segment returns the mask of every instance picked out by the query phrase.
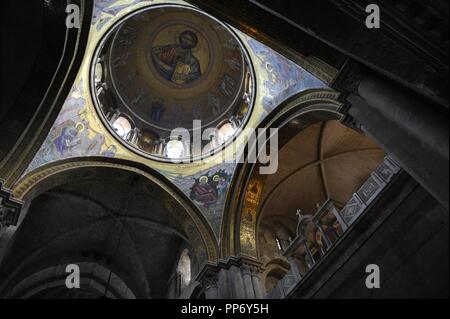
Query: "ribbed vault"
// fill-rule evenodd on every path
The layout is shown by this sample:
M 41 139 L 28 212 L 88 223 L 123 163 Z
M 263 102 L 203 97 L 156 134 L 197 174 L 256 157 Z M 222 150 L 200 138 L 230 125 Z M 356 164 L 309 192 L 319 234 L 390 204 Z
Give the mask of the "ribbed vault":
M 287 236 L 293 236 L 297 220 L 296 211 L 301 209 L 303 214 L 315 214 L 318 205 L 322 205 L 327 199 L 332 199 L 338 207 L 343 205 L 351 198 L 352 194 L 362 186 L 372 171 L 381 163 L 385 154 L 372 140 L 362 133 L 347 127 L 336 121 L 326 121 L 311 126 L 296 135 L 281 148 L 279 155 L 279 168 L 276 174 L 266 176 L 260 202 L 259 214 L 259 231 L 260 255 L 267 257 L 277 253 L 273 238 L 273 228 L 275 224 L 283 228 Z M 290 125 L 296 125 L 294 120 Z

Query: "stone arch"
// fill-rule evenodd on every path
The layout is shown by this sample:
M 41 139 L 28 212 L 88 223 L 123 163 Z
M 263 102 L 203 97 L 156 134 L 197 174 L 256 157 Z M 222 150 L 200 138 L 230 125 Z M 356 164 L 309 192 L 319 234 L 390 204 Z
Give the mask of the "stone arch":
M 63 289 L 67 275 L 66 270 L 67 264 L 62 264 L 56 265 L 42 269 L 30 275 L 17 284 L 5 297 L 11 299 L 50 298 L 69 298 L 72 296 L 80 296 L 84 298 L 89 295 L 96 298 L 100 298 L 104 297 L 114 299 L 135 299 L 136 297 L 128 285 L 124 282 L 120 276 L 106 266 L 96 261 L 82 261 L 77 264 L 80 270 L 80 291 L 76 289 L 71 290 Z
M 383 161 L 386 153 L 346 116 L 345 106 L 339 102 L 339 94 L 330 90 L 312 90 L 300 94 L 282 104 L 259 126 L 266 129 L 278 128 L 279 141 L 279 168 L 274 175 L 263 175 L 258 169 L 261 165 L 246 163 L 239 165 L 233 181 L 235 185 L 234 192 L 229 194 L 222 231 L 221 253 L 225 255 L 229 254 L 252 260 L 260 264 L 262 272 L 272 271 L 270 289 L 289 271 L 271 267 L 273 260 L 280 260 L 291 264 L 290 256 L 286 255 L 298 234 L 298 224 L 297 217 L 315 215 L 324 204 L 331 202 L 338 209 L 343 209 Z M 309 228 L 304 231 L 310 249 L 309 264 L 296 265 L 303 274 L 324 255 L 331 242 L 324 238 L 313 222 L 305 223 L 299 226 Z M 267 276 L 271 273 L 258 275 L 266 287 Z
M 116 170 L 120 170 L 141 175 L 162 189 L 184 208 L 202 236 L 203 241 L 207 250 L 208 260 L 214 262 L 217 258 L 217 243 L 212 230 L 203 215 L 182 192 L 175 188 L 168 180 L 155 170 L 151 169 L 144 165 L 129 161 L 113 159 L 88 157 L 75 160 L 65 160 L 53 163 L 42 167 L 26 175 L 13 186 L 12 191 L 14 198 L 23 202 L 28 203 L 39 195 L 71 178 L 82 178 L 80 173 L 89 174 L 94 173 L 88 169 L 105 168 Z M 28 211 L 26 203 L 19 217 L 18 226 L 25 219 Z
M 23 257 L 22 268 L 17 267 L 8 278 L 16 282 L 15 276 L 23 279 L 23 272 L 32 265 L 39 264 L 40 260 L 48 257 L 49 247 L 57 247 L 61 241 L 68 242 L 74 241 L 81 233 L 83 254 L 95 255 L 98 251 L 86 251 L 86 237 L 100 229 L 108 239 L 109 228 L 117 230 L 106 250 L 106 256 L 111 256 L 115 239 L 118 246 L 123 237 L 135 259 L 144 258 L 143 264 L 139 264 L 141 276 L 148 274 L 155 265 L 151 260 L 156 260 L 153 255 L 165 248 L 165 240 L 175 239 L 177 244 L 168 244 L 171 248 L 164 258 L 177 258 L 179 244 L 192 250 L 192 258 L 193 276 L 199 272 L 205 263 L 217 261 L 217 243 L 208 223 L 192 203 L 160 174 L 140 164 L 113 159 L 81 158 L 77 160 L 55 162 L 30 173 L 19 181 L 12 190 L 14 196 L 25 203 L 19 219 L 17 231 L 22 241 L 24 231 L 20 232 L 23 227 L 30 227 L 28 219 L 45 218 L 44 212 L 48 206 L 42 206 L 42 198 L 57 201 L 63 199 L 76 204 L 75 197 L 81 198 L 91 212 L 100 211 L 99 216 L 83 222 L 87 213 L 79 208 L 66 213 L 64 209 L 60 211 L 65 216 L 58 217 L 53 204 L 50 206 L 51 218 L 62 221 L 64 231 L 50 233 L 49 237 L 42 242 L 40 248 Z M 114 189 L 113 195 L 132 184 L 125 183 L 121 186 L 113 184 L 95 190 L 88 186 L 103 184 L 111 179 L 115 181 L 135 181 L 131 192 L 138 190 L 136 197 L 129 197 L 132 204 L 124 211 L 119 206 L 109 214 L 110 207 L 114 205 L 114 200 L 106 207 L 104 203 L 111 195 L 98 196 L 102 191 Z M 143 236 L 159 241 L 160 235 L 150 235 L 154 233 L 161 234 L 160 244 L 151 246 L 150 252 L 142 257 L 148 242 Z M 79 188 L 85 186 L 89 193 L 80 195 Z M 12 236 L 10 246 L 14 247 L 17 236 Z M 168 267 L 167 272 L 176 271 L 174 265 Z M 154 295 L 143 293 L 138 297 L 145 298 Z M 68 249 L 75 250 L 74 245 L 68 244 Z M 124 257 L 119 257 L 121 267 Z M 73 226 L 66 219 L 75 221 Z M 9 286 L 7 281 L 2 289 Z M 121 235 L 125 228 L 125 238 Z M 140 287 L 140 292 L 148 289 Z M 122 198 L 128 198 L 125 193 Z M 132 232 L 138 229 L 138 234 Z M 143 199 L 135 202 L 136 198 Z M 77 212 L 81 213 L 78 219 Z
M 344 120 L 344 106 L 339 100 L 340 93 L 327 89 L 315 89 L 300 93 L 290 98 L 275 109 L 261 124 L 258 128 L 282 128 L 293 119 L 298 118 L 302 127 L 307 127 L 315 123 L 328 120 Z M 245 255 L 257 259 L 256 242 L 255 234 L 249 239 L 254 247 L 254 254 L 243 252 L 242 245 L 246 239 L 243 237 L 242 226 L 245 196 L 250 184 L 261 182 L 257 180 L 251 180 L 252 173 L 257 165 L 246 162 L 239 164 L 233 178 L 232 185 L 235 185 L 234 190 L 228 194 L 227 203 L 225 208 L 221 234 L 221 245 L 220 250 L 221 256 L 238 255 Z M 256 232 L 256 219 L 252 222 L 255 223 L 254 228 L 249 232 Z
M 72 3 L 80 6 L 82 15 L 80 28 L 66 28 L 65 23 L 67 16 L 65 3 L 59 3 L 49 6 L 42 2 L 27 3 L 27 9 L 8 7 L 5 12 L 9 12 L 11 19 L 21 19 L 15 23 L 6 23 L 9 44 L 11 52 L 20 51 L 27 52 L 29 61 L 25 61 L 20 54 L 13 55 L 6 65 L 8 74 L 14 69 L 15 77 L 5 82 L 5 89 L 0 110 L 0 134 L 2 141 L 0 148 L 0 175 L 4 180 L 4 186 L 10 189 L 25 171 L 47 136 L 76 78 L 84 56 L 89 35 L 93 6 L 83 1 L 77 0 Z M 23 23 L 22 18 L 30 28 L 17 28 L 18 23 Z M 30 41 L 23 41 L 24 36 L 21 32 L 29 32 Z

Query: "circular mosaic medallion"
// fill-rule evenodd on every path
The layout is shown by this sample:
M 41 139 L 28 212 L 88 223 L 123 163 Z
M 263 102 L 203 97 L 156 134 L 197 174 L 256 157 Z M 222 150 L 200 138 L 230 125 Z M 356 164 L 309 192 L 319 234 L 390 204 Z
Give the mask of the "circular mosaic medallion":
M 229 27 L 210 16 L 194 8 L 183 6 L 164 5 L 151 7 L 132 14 L 116 25 L 104 38 L 94 59 L 92 70 L 92 87 L 97 107 L 110 127 L 126 144 L 146 155 L 165 160 L 170 158 L 170 140 L 176 139 L 185 144 L 184 152 L 176 152 L 181 157 L 195 157 L 201 155 L 194 153 L 186 136 L 173 136 L 173 130 L 180 127 L 191 133 L 194 128 L 194 121 L 201 121 L 201 129 L 227 127 L 236 133 L 245 123 L 254 99 L 254 79 L 248 55 L 239 39 Z M 202 142 L 202 146 L 210 146 L 211 150 L 228 142 L 219 134 Z M 236 134 L 226 134 L 228 141 Z M 124 124 L 125 119 L 130 125 Z

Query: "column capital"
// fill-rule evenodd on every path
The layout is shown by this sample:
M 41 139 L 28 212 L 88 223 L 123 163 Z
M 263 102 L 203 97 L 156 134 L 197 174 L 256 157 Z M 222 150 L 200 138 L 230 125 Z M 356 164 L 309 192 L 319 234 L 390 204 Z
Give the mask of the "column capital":
M 218 276 L 220 269 L 217 265 L 211 264 L 209 263 L 205 265 L 205 266 L 199 274 L 196 280 L 203 285 L 206 289 L 218 287 Z
M 210 273 L 208 274 L 202 278 L 202 283 L 206 289 L 215 288 L 219 287 L 218 286 L 218 275 L 213 273 Z
M 215 263 L 207 263 L 197 277 L 197 281 L 201 282 L 202 279 L 212 275 L 214 273 L 216 277 L 221 269 L 227 270 L 234 266 L 238 268 L 242 271 L 250 271 L 251 274 L 260 273 L 264 271 L 263 263 L 261 261 L 251 258 L 243 256 L 239 257 L 231 256 L 226 259 L 222 259 Z

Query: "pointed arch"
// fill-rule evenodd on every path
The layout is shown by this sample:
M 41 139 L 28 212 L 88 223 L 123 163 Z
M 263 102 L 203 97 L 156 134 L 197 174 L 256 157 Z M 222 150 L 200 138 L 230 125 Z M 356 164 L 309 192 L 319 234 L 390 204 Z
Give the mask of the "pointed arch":
M 257 216 L 253 216 L 252 224 L 249 229 L 243 226 L 243 212 L 245 209 L 245 200 L 249 186 L 253 182 L 252 177 L 252 173 L 258 165 L 247 162 L 239 164 L 233 178 L 231 190 L 228 195 L 226 204 L 221 232 L 220 253 L 222 257 L 233 255 L 244 255 L 254 258 L 258 257 L 256 246 L 256 234 Z M 306 128 L 316 123 L 331 120 L 343 120 L 344 116 L 344 104 L 339 101 L 340 94 L 335 91 L 327 89 L 316 89 L 303 92 L 290 98 L 279 106 L 260 124 L 259 128 L 281 128 L 294 119 L 299 119 L 299 124 L 302 129 Z M 247 241 L 249 245 L 253 247 L 252 253 L 243 249 L 243 241 Z M 284 141 L 280 141 L 280 149 L 283 145 Z

